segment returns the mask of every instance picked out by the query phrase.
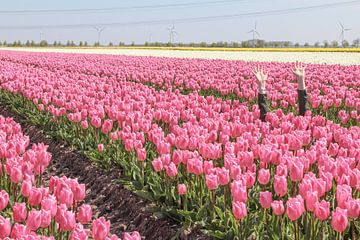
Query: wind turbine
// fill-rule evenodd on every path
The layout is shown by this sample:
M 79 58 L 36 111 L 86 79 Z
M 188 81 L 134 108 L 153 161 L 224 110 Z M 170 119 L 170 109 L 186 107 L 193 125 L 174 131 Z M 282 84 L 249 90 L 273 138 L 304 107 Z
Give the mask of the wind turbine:
M 175 30 L 175 28 L 174 23 L 171 28 L 167 28 L 167 29 L 169 32 L 169 42 L 172 43 L 174 39 L 174 35 L 178 35 L 178 34 Z
M 253 35 L 253 47 L 255 47 L 255 34 L 260 37 L 260 35 L 257 31 L 257 22 L 255 22 L 254 28 L 247 33 L 252 33 Z
M 100 47 L 100 42 L 101 34 L 104 30 L 106 28 L 102 27 L 99 27 L 93 26 L 94 30 L 95 28 L 98 33 L 98 41 L 97 41 Z
M 343 24 L 339 21 L 339 24 L 341 28 L 341 32 L 339 36 L 340 39 L 341 37 L 341 44 L 344 40 L 344 39 L 345 35 L 344 37 L 346 31 L 350 31 L 352 29 L 348 29 L 344 28 Z
M 40 31 L 40 44 L 43 40 L 43 38 L 44 32 L 42 31 Z

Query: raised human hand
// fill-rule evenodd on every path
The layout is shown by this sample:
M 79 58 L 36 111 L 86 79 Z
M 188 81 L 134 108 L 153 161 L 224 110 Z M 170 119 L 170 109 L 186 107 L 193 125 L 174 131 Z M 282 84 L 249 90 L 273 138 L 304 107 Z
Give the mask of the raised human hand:
M 298 85 L 298 89 L 301 90 L 305 90 L 305 72 L 306 66 L 302 64 L 304 63 L 298 62 L 296 62 L 294 68 L 294 70 L 292 70 L 297 79 Z
M 262 67 L 257 66 L 253 71 L 253 73 L 256 77 L 258 82 L 259 89 L 259 93 L 261 94 L 265 94 L 266 92 L 266 81 L 268 77 L 268 72 L 265 72 Z

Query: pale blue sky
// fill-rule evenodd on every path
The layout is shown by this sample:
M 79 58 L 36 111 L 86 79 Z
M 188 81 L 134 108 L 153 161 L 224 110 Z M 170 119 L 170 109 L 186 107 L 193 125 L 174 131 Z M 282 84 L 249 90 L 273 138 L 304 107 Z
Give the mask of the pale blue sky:
M 40 31 L 44 32 L 43 38 L 51 43 L 55 40 L 65 42 L 69 40 L 94 42 L 98 39 L 96 30 L 90 27 L 64 28 L 6 29 L 1 29 L 5 26 L 30 26 L 84 24 L 95 25 L 103 23 L 125 23 L 142 21 L 169 20 L 168 22 L 154 25 L 116 26 L 106 27 L 101 36 L 101 42 L 105 44 L 111 41 L 117 44 L 120 41 L 142 43 L 149 40 L 158 41 L 167 42 L 169 38 L 167 29 L 172 23 L 173 19 L 239 14 L 253 12 L 277 10 L 334 3 L 345 2 L 350 0 L 241 0 L 218 4 L 207 4 L 199 6 L 109 11 L 102 12 L 62 13 L 5 14 L 0 12 L 0 36 L 0 40 L 11 42 L 15 40 L 24 41 L 28 39 L 39 41 L 40 37 Z M 175 37 L 175 42 L 193 42 L 240 41 L 252 38 L 251 34 L 246 33 L 253 27 L 256 20 L 258 23 L 258 30 L 264 40 L 287 40 L 301 43 L 328 40 L 339 40 L 340 28 L 338 23 L 339 19 L 346 28 L 353 29 L 345 34 L 345 38 L 351 41 L 360 37 L 360 1 L 355 5 L 324 9 L 319 9 L 279 15 L 253 16 L 202 22 L 175 23 L 176 31 L 180 34 Z M 71 9 L 118 8 L 138 6 L 203 2 L 208 2 L 212 0 L 186 0 L 182 1 L 146 0 L 133 1 L 127 0 L 61 0 L 55 1 L 51 0 L 20 0 L 10 1 L 0 0 L 1 11 L 6 11 L 56 9 Z

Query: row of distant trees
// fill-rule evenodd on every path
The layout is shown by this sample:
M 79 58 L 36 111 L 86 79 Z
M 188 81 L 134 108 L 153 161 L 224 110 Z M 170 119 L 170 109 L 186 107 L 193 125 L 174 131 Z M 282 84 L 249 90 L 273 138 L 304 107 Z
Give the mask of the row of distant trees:
M 241 47 L 245 48 L 252 47 L 260 48 L 267 47 L 283 48 L 290 47 L 325 47 L 323 48 L 332 47 L 336 48 L 339 47 L 360 47 L 360 39 L 354 39 L 351 43 L 346 40 L 341 42 L 335 41 L 330 42 L 326 40 L 322 42 L 316 42 L 311 45 L 307 42 L 303 44 L 290 42 L 291 41 L 275 41 L 267 42 L 263 40 L 251 40 L 239 42 L 218 42 L 208 43 L 204 42 L 198 43 L 174 43 L 150 42 L 146 42 L 143 44 L 136 44 L 132 41 L 129 45 L 124 42 L 119 42 L 117 45 L 111 42 L 106 45 L 110 47 L 119 46 L 146 46 L 169 47 L 230 47 L 228 48 L 235 47 L 233 48 Z M 40 42 L 37 42 L 28 40 L 24 43 L 20 41 L 14 41 L 13 43 L 3 42 L 0 41 L 0 46 L 19 47 L 86 47 L 93 46 L 97 47 L 102 46 L 106 46 L 96 42 L 91 45 L 86 41 L 81 41 L 77 42 L 73 41 L 67 41 L 65 44 L 59 41 L 55 41 L 51 44 L 44 40 Z

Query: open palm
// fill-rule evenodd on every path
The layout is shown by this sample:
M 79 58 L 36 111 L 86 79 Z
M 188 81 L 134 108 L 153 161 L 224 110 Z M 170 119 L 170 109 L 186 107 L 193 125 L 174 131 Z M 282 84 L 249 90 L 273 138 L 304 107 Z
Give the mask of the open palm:
M 296 75 L 299 78 L 304 78 L 305 76 L 305 71 L 306 67 L 307 66 L 303 65 L 303 63 L 296 62 L 295 65 L 293 72 L 295 76 Z

